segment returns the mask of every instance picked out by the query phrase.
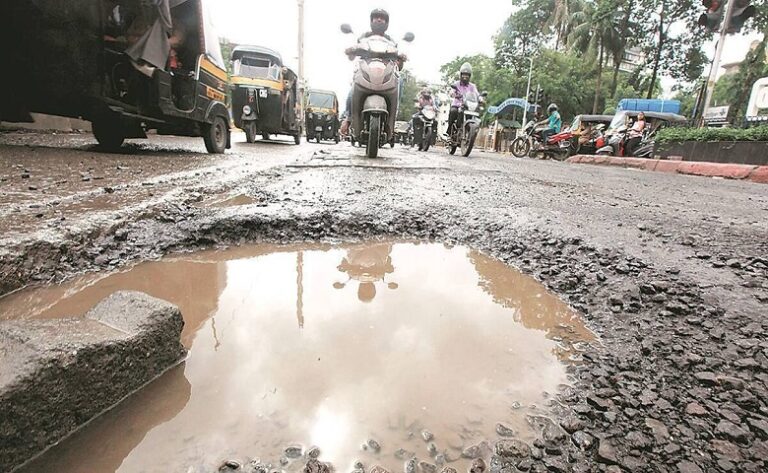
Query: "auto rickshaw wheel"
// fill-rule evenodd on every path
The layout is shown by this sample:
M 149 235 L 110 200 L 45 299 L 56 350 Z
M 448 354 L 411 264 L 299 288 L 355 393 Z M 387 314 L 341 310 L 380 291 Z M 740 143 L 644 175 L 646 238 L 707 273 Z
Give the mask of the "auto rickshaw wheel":
M 301 143 L 301 135 L 299 134 L 295 134 L 294 137 L 294 142 L 297 146 L 298 145 Z
M 92 123 L 92 131 L 99 145 L 107 150 L 118 150 L 122 145 L 125 139 L 123 131 L 120 125 L 119 121 L 106 119 L 102 120 L 97 120 Z
M 244 127 L 245 128 L 246 138 L 247 143 L 254 143 L 255 141 L 255 125 L 251 124 L 249 124 Z
M 575 137 L 570 140 L 569 145 L 567 152 L 567 157 L 570 157 L 575 155 L 579 153 L 581 146 L 581 145 L 580 141 L 578 137 Z
M 205 126 L 203 136 L 206 148 L 209 153 L 218 154 L 224 153 L 226 148 L 228 131 L 226 119 L 221 116 L 216 116 L 211 124 Z
M 264 141 L 268 141 L 270 140 L 270 136 L 269 133 L 262 133 L 262 137 Z

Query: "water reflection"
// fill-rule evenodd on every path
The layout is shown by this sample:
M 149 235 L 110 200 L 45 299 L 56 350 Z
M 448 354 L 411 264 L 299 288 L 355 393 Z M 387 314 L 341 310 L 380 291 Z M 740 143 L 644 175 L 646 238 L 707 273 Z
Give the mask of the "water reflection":
M 108 292 L 128 286 L 180 304 L 187 323 L 183 337 L 191 350 L 184 369 L 165 376 L 81 433 L 62 443 L 27 471 L 89 472 L 180 471 L 214 471 L 223 459 L 256 456 L 276 464 L 287 444 L 319 445 L 324 459 L 345 470 L 356 458 L 400 471 L 402 464 L 393 455 L 400 447 L 425 459 L 430 456 L 417 432 L 426 427 L 435 434 L 438 451 L 455 459 L 463 448 L 494 436 L 495 423 L 503 422 L 527 439 L 532 435 L 523 417 L 531 408 L 512 410 L 511 406 L 541 404 L 544 392 L 553 392 L 567 380 L 564 365 L 558 360 L 559 340 L 593 338 L 565 304 L 552 297 L 539 285 L 510 268 L 462 247 L 448 249 L 440 245 L 378 244 L 337 249 L 255 248 L 191 256 L 185 259 L 142 265 L 129 272 L 53 289 L 15 295 L 15 303 L 28 302 L 42 317 L 84 310 Z M 360 444 L 371 437 L 383 445 L 380 453 L 360 451 Z M 397 287 L 392 278 L 400 282 L 399 289 L 360 294 L 360 287 Z M 284 467 L 287 472 L 300 471 L 300 461 Z M 347 282 L 329 285 L 341 272 Z M 467 466 L 461 459 L 451 465 L 461 470 Z M 9 299 L 0 301 L 0 310 L 7 308 Z
M 389 289 L 395 290 L 399 287 L 397 283 L 385 281 L 386 276 L 394 272 L 391 255 L 392 245 L 383 243 L 381 244 L 355 246 L 347 250 L 346 254 L 337 270 L 346 273 L 348 277 L 347 281 L 334 283 L 334 288 L 343 290 L 350 281 L 354 280 L 358 282 L 357 296 L 360 301 L 366 303 L 370 302 L 376 297 L 376 284 L 380 281 L 385 283 Z

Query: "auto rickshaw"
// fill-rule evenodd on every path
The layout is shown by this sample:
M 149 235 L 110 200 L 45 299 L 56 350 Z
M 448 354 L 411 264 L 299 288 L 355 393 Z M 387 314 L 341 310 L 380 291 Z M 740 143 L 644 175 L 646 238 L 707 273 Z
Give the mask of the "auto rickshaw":
M 261 46 L 240 45 L 233 49 L 231 58 L 233 67 L 232 84 L 232 115 L 236 126 L 245 131 L 247 143 L 254 143 L 256 135 L 261 135 L 265 140 L 269 140 L 272 133 L 292 136 L 296 144 L 300 144 L 301 134 L 301 125 L 297 115 L 298 78 L 294 72 L 283 65 L 281 55 L 277 52 Z
M 577 115 L 574 119 L 570 127 L 572 135 L 571 142 L 568 151 L 569 156 L 576 154 L 594 154 L 597 149 L 595 145 L 597 138 L 601 133 L 612 121 L 614 115 L 588 115 Z
M 336 143 L 340 142 L 339 129 L 339 103 L 335 92 L 313 89 L 308 91 L 305 118 L 305 124 L 307 141 L 315 140 L 319 143 L 322 140 L 332 140 Z
M 641 111 L 619 111 L 613 118 L 611 123 L 604 136 L 597 143 L 598 149 L 596 153 L 602 155 L 645 157 L 650 157 L 653 152 L 656 134 L 659 129 L 671 126 L 685 126 L 688 122 L 687 118 L 678 114 L 655 112 L 643 112 L 646 118 L 646 125 L 639 144 L 629 151 L 626 146 L 629 138 L 629 131 Z
M 229 115 L 226 105 L 227 75 L 219 44 L 203 0 L 53 0 L 49 1 L 15 0 L 6 6 L 6 18 L 11 18 L 2 33 L 13 39 L 13 48 L 6 47 L 5 67 L 12 72 L 11 87 L 0 92 L 0 120 L 16 122 L 32 121 L 30 111 L 92 121 L 94 134 L 99 144 L 108 149 L 118 149 L 126 138 L 147 138 L 146 131 L 153 129 L 162 134 L 203 137 L 208 152 L 221 153 L 230 146 Z

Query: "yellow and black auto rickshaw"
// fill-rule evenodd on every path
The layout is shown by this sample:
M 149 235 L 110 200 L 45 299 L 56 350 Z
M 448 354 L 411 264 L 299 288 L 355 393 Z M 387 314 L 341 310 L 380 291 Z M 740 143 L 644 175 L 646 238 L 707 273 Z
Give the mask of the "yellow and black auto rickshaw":
M 241 45 L 233 48 L 231 60 L 233 64 L 232 89 L 232 115 L 236 126 L 244 130 L 248 143 L 254 143 L 256 135 L 260 135 L 267 141 L 273 133 L 292 136 L 297 145 L 301 141 L 301 126 L 297 111 L 298 81 L 297 75 L 290 69 L 284 66 L 280 54 L 266 47 Z
M 125 138 L 146 138 L 146 131 L 153 129 L 162 134 L 203 137 L 208 152 L 221 153 L 230 146 L 229 115 L 226 103 L 228 81 L 218 39 L 211 25 L 210 17 L 203 0 L 65 0 L 14 0 L 5 7 L 8 24 L 3 27 L 3 41 L 13 37 L 14 46 L 3 59 L 6 69 L 14 72 L 10 88 L 0 91 L 0 120 L 19 122 L 32 121 L 30 111 L 91 120 L 96 140 L 106 148 L 119 148 Z
M 321 140 L 332 140 L 339 144 L 340 139 L 339 134 L 339 105 L 337 97 L 334 92 L 314 89 L 309 89 L 307 96 L 305 118 L 306 136 L 308 141 L 316 140 L 319 144 Z

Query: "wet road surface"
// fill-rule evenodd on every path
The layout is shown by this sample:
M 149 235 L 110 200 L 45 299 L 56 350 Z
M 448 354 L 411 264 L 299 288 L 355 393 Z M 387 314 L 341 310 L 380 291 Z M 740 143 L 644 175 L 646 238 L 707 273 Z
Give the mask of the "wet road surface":
M 560 426 L 539 432 L 524 466 L 538 465 L 553 471 L 585 471 L 590 466 L 638 471 L 650 464 L 653 471 L 764 471 L 768 466 L 768 334 L 768 193 L 758 184 L 522 159 L 476 152 L 469 158 L 449 157 L 443 148 L 421 154 L 402 148 L 382 150 L 380 161 L 365 161 L 361 149 L 329 145 L 244 144 L 237 136 L 234 149 L 223 156 L 204 155 L 199 140 L 157 137 L 126 147 L 120 155 L 103 155 L 94 150 L 91 135 L 64 136 L 0 134 L 0 198 L 18 203 L 2 206 L 0 241 L 0 272 L 3 292 L 28 284 L 65 280 L 85 271 L 113 270 L 143 259 L 219 245 L 239 245 L 262 241 L 276 242 L 357 240 L 368 237 L 416 238 L 466 244 L 511 263 L 534 276 L 582 313 L 588 327 L 601 336 L 601 346 L 590 345 L 575 373 L 575 386 L 558 393 L 549 407 L 557 410 Z M 521 460 L 498 454 L 495 472 Z M 123 175 L 122 165 L 140 173 Z M 104 178 L 95 182 L 82 172 Z

